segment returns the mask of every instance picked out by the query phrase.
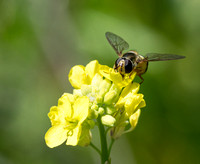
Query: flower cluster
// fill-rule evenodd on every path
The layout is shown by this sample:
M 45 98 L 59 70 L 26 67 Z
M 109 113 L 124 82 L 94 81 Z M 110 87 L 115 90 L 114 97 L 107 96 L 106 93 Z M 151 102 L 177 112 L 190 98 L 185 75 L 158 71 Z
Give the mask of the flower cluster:
M 136 73 L 134 72 L 129 75 L 122 77 L 120 73 L 116 72 L 111 68 L 105 65 L 101 65 L 95 60 L 86 65 L 86 67 L 79 65 L 75 66 L 71 69 L 68 77 L 71 84 L 74 87 L 73 94 L 65 93 L 62 96 L 58 101 L 58 106 L 52 106 L 48 115 L 51 121 L 52 126 L 47 132 L 45 136 L 46 144 L 51 148 L 58 146 L 64 142 L 68 145 L 77 146 L 75 145 L 86 146 L 90 144 L 92 135 L 90 130 L 96 125 L 98 119 L 100 118 L 102 124 L 110 130 L 110 135 L 113 140 L 119 137 L 124 133 L 128 132 L 134 129 L 138 121 L 140 114 L 140 109 L 146 105 L 142 94 L 138 93 L 140 85 L 132 80 L 136 77 Z

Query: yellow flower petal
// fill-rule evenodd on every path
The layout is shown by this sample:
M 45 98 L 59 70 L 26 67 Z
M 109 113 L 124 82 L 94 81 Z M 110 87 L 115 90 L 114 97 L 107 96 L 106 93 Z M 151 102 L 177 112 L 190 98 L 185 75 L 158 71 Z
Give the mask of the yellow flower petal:
M 130 74 L 126 75 L 123 78 L 122 75 L 118 72 L 117 72 L 112 68 L 109 67 L 105 65 L 101 65 L 99 69 L 100 74 L 103 75 L 103 76 L 111 81 L 113 81 L 113 83 L 120 87 L 121 87 L 121 88 L 126 86 L 132 82 L 136 75 L 136 72 L 132 72 L 130 76 Z
M 61 113 L 58 107 L 56 106 L 54 106 L 50 108 L 50 112 L 48 114 L 49 119 L 50 119 L 52 127 L 53 126 L 63 124 L 65 124 L 65 117 L 64 119 L 65 116 L 61 114 Z
M 88 65 L 87 63 L 86 67 L 82 66 L 83 65 L 79 65 L 72 67 L 72 68 L 69 73 L 68 77 L 71 84 L 74 88 L 79 89 L 80 89 L 83 84 L 87 84 L 89 85 L 91 83 L 92 79 L 99 70 L 99 64 L 97 60 L 93 60 L 95 61 L 91 61 Z
M 99 87 L 99 91 L 98 95 L 101 97 L 102 97 L 103 100 L 103 96 L 108 92 L 111 86 L 111 81 L 107 79 L 104 79 L 102 83 L 101 83 Z
M 136 94 L 139 90 L 140 86 L 140 84 L 135 82 L 134 83 L 130 83 L 129 85 L 124 88 L 120 96 L 121 97 L 123 98 L 130 93 Z
M 51 148 L 61 145 L 67 138 L 67 129 L 66 131 L 62 125 L 57 125 L 59 126 L 54 126 L 49 129 L 45 135 L 45 139 L 47 146 Z
M 82 84 L 88 84 L 90 83 L 90 79 L 87 77 L 89 77 L 85 72 L 85 67 L 81 65 L 79 65 L 72 67 L 72 68 L 69 73 L 68 77 L 71 84 L 74 88 L 80 89 Z
M 99 72 L 99 64 L 97 60 L 93 60 L 95 61 L 92 61 L 88 64 L 87 64 L 85 68 L 86 76 L 87 74 L 91 82 L 92 80 L 92 79 L 95 75 L 95 74 Z
M 81 131 L 82 129 L 80 125 L 78 125 L 74 130 L 73 128 L 72 135 L 70 136 L 68 136 L 67 140 L 66 145 L 70 145 L 75 146 L 77 145 L 80 137 Z
M 100 74 L 96 74 L 93 78 L 91 83 L 92 89 L 92 93 L 98 93 L 100 89 L 99 87 L 103 81 L 103 78 Z
M 105 65 L 100 65 L 99 71 L 101 75 L 110 80 L 112 80 L 110 74 L 113 70 L 113 69 Z
M 126 86 L 131 83 L 132 83 L 132 82 L 134 79 L 136 75 L 136 72 L 133 72 L 130 77 L 130 75 L 125 75 L 123 78 L 119 72 L 115 73 L 117 72 L 113 72 L 114 71 L 114 69 L 111 74 L 111 78 L 113 82 L 114 83 L 120 87 L 121 87 L 121 88 Z
M 144 99 L 142 99 L 140 103 L 137 107 L 137 109 L 138 109 L 142 108 L 146 106 L 146 103 Z
M 59 112 L 62 118 L 63 117 L 71 117 L 72 114 L 71 103 L 69 99 L 67 94 L 65 94 L 59 99 L 58 104 Z
M 58 106 L 55 106 L 51 107 L 49 114 L 48 112 L 48 117 L 50 118 L 52 126 L 60 124 L 65 124 L 65 117 L 71 117 L 72 114 L 71 109 L 71 104 L 68 98 L 68 96 L 69 95 L 65 94 L 58 100 Z
M 104 97 L 104 103 L 108 105 L 109 105 L 116 102 L 118 100 L 120 92 L 121 92 L 121 90 L 118 86 L 113 83 L 110 88 L 109 92 L 106 93 Z
M 71 104 L 73 104 L 75 100 L 75 96 L 73 94 L 67 93 L 65 93 L 61 96 L 67 96 Z
M 137 95 L 133 95 L 130 99 L 129 97 L 125 103 L 124 108 L 125 106 L 125 111 L 127 112 L 128 116 L 132 115 L 140 103 L 143 99 L 143 95 L 141 94 L 135 94 Z
M 80 121 L 78 122 L 81 123 L 86 119 L 88 115 L 89 105 L 89 98 L 85 96 L 77 98 L 73 106 L 74 111 L 73 118 L 75 118 Z
M 137 94 L 138 91 L 140 86 L 139 84 L 134 82 L 135 83 L 131 83 L 123 89 L 123 90 L 117 103 L 116 102 L 116 107 L 121 108 L 128 99 L 132 99 L 132 97 L 136 94 Z

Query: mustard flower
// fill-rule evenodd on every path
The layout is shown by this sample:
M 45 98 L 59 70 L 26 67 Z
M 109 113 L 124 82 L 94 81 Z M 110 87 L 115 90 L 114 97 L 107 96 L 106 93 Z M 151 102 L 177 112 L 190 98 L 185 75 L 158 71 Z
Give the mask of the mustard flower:
M 110 164 L 109 158 L 110 152 L 113 142 L 123 134 L 131 131 L 136 127 L 141 111 L 140 109 L 146 105 L 142 94 L 138 93 L 140 85 L 139 83 L 133 82 L 137 72 L 131 72 L 130 74 L 122 76 L 120 73 L 105 65 L 100 65 L 96 59 L 87 64 L 85 67 L 81 65 L 74 66 L 70 71 L 68 77 L 70 82 L 73 87 L 73 94 L 66 93 L 58 100 L 58 106 L 52 106 L 48 115 L 51 121 L 52 126 L 47 132 L 45 136 L 46 144 L 51 148 L 58 146 L 64 142 L 68 145 L 77 146 L 75 145 L 84 146 L 91 145 L 100 155 L 102 159 L 102 163 L 106 161 Z M 96 125 L 98 126 L 101 142 L 101 151 L 91 142 L 92 138 L 91 129 Z M 111 142 L 110 148 L 107 147 L 106 132 L 110 132 Z
M 116 107 L 118 112 L 115 114 L 116 120 L 116 126 L 111 129 L 111 135 L 113 138 L 117 138 L 121 136 L 124 133 L 129 132 L 134 129 L 137 124 L 140 114 L 140 108 L 145 107 L 146 105 L 142 94 L 138 94 L 137 92 L 139 91 L 139 84 L 134 82 L 135 83 L 130 83 L 129 85 L 124 88 L 115 106 Z M 126 127 L 129 123 L 131 126 L 131 128 L 125 132 L 124 131 Z
M 109 67 L 105 65 L 101 65 L 99 71 L 101 72 L 99 73 L 103 75 L 103 76 L 111 81 L 121 88 L 126 86 L 132 82 L 136 75 L 136 72 L 133 72 L 130 74 L 123 76 L 118 72 L 117 72 L 112 68 Z
M 86 65 L 86 67 L 82 66 L 83 65 L 79 65 L 72 67 L 72 68 L 69 73 L 68 78 L 69 76 L 69 80 L 71 84 L 74 88 L 76 88 L 80 89 L 83 84 L 90 84 L 94 76 L 99 70 L 99 65 L 98 61 L 95 60 Z
M 95 60 L 86 65 L 86 67 L 82 66 L 74 66 L 70 71 L 69 76 L 69 80 L 72 85 L 75 89 L 74 88 L 73 94 L 77 96 L 87 96 L 90 101 L 90 106 L 88 118 L 92 119 L 96 119 L 100 113 L 102 116 L 102 120 L 101 118 L 103 124 L 109 127 L 113 127 L 111 132 L 113 139 L 119 136 L 123 133 L 122 129 L 126 129 L 125 128 L 128 124 L 132 125 L 132 130 L 136 124 L 134 124 L 132 119 L 136 111 L 145 106 L 145 102 L 142 94 L 138 94 L 139 88 L 139 83 L 132 82 L 136 75 L 136 71 L 129 75 L 122 77 L 121 74 L 115 71 L 111 68 L 105 65 L 101 65 Z M 137 119 L 133 119 L 136 123 L 140 114 L 137 114 Z M 117 129 L 121 129 L 121 133 L 117 132 Z
M 59 100 L 58 102 L 58 106 L 52 106 L 48 115 L 51 121 L 52 126 L 47 132 L 45 136 L 45 140 L 47 145 L 51 148 L 58 146 L 67 140 L 66 144 L 74 146 L 77 145 L 81 134 L 83 121 L 84 122 L 85 121 L 88 115 L 89 104 L 89 100 L 86 96 L 80 97 L 79 97 L 75 99 L 73 95 L 68 94 L 64 94 Z

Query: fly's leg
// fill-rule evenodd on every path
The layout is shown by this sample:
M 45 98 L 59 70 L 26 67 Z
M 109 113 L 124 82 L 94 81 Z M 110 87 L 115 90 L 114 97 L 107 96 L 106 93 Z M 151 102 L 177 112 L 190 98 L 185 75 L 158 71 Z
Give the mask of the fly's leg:
M 131 71 L 129 75 L 129 79 L 133 73 L 133 71 Z
M 144 82 L 144 80 L 142 76 L 141 75 L 141 74 L 138 75 L 142 81 L 141 80 L 140 85 Z

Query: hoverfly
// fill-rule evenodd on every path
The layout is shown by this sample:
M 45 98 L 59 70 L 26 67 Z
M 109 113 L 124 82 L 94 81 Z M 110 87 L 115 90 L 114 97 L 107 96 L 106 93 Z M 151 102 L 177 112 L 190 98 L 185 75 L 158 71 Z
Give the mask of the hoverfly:
M 129 74 L 130 75 L 135 71 L 142 81 L 141 80 L 140 84 L 143 83 L 144 80 L 142 76 L 141 75 L 145 73 L 147 70 L 148 66 L 148 62 L 155 61 L 175 60 L 185 58 L 185 56 L 176 55 L 172 54 L 166 54 L 152 53 L 148 53 L 144 56 L 140 55 L 135 51 L 132 50 L 125 53 L 121 53 L 125 50 L 129 48 L 129 44 L 123 39 L 117 35 L 113 33 L 109 32 L 106 32 L 105 35 L 108 41 L 118 55 L 119 57 L 115 62 L 113 69 L 117 71 L 124 77 L 125 74 Z

